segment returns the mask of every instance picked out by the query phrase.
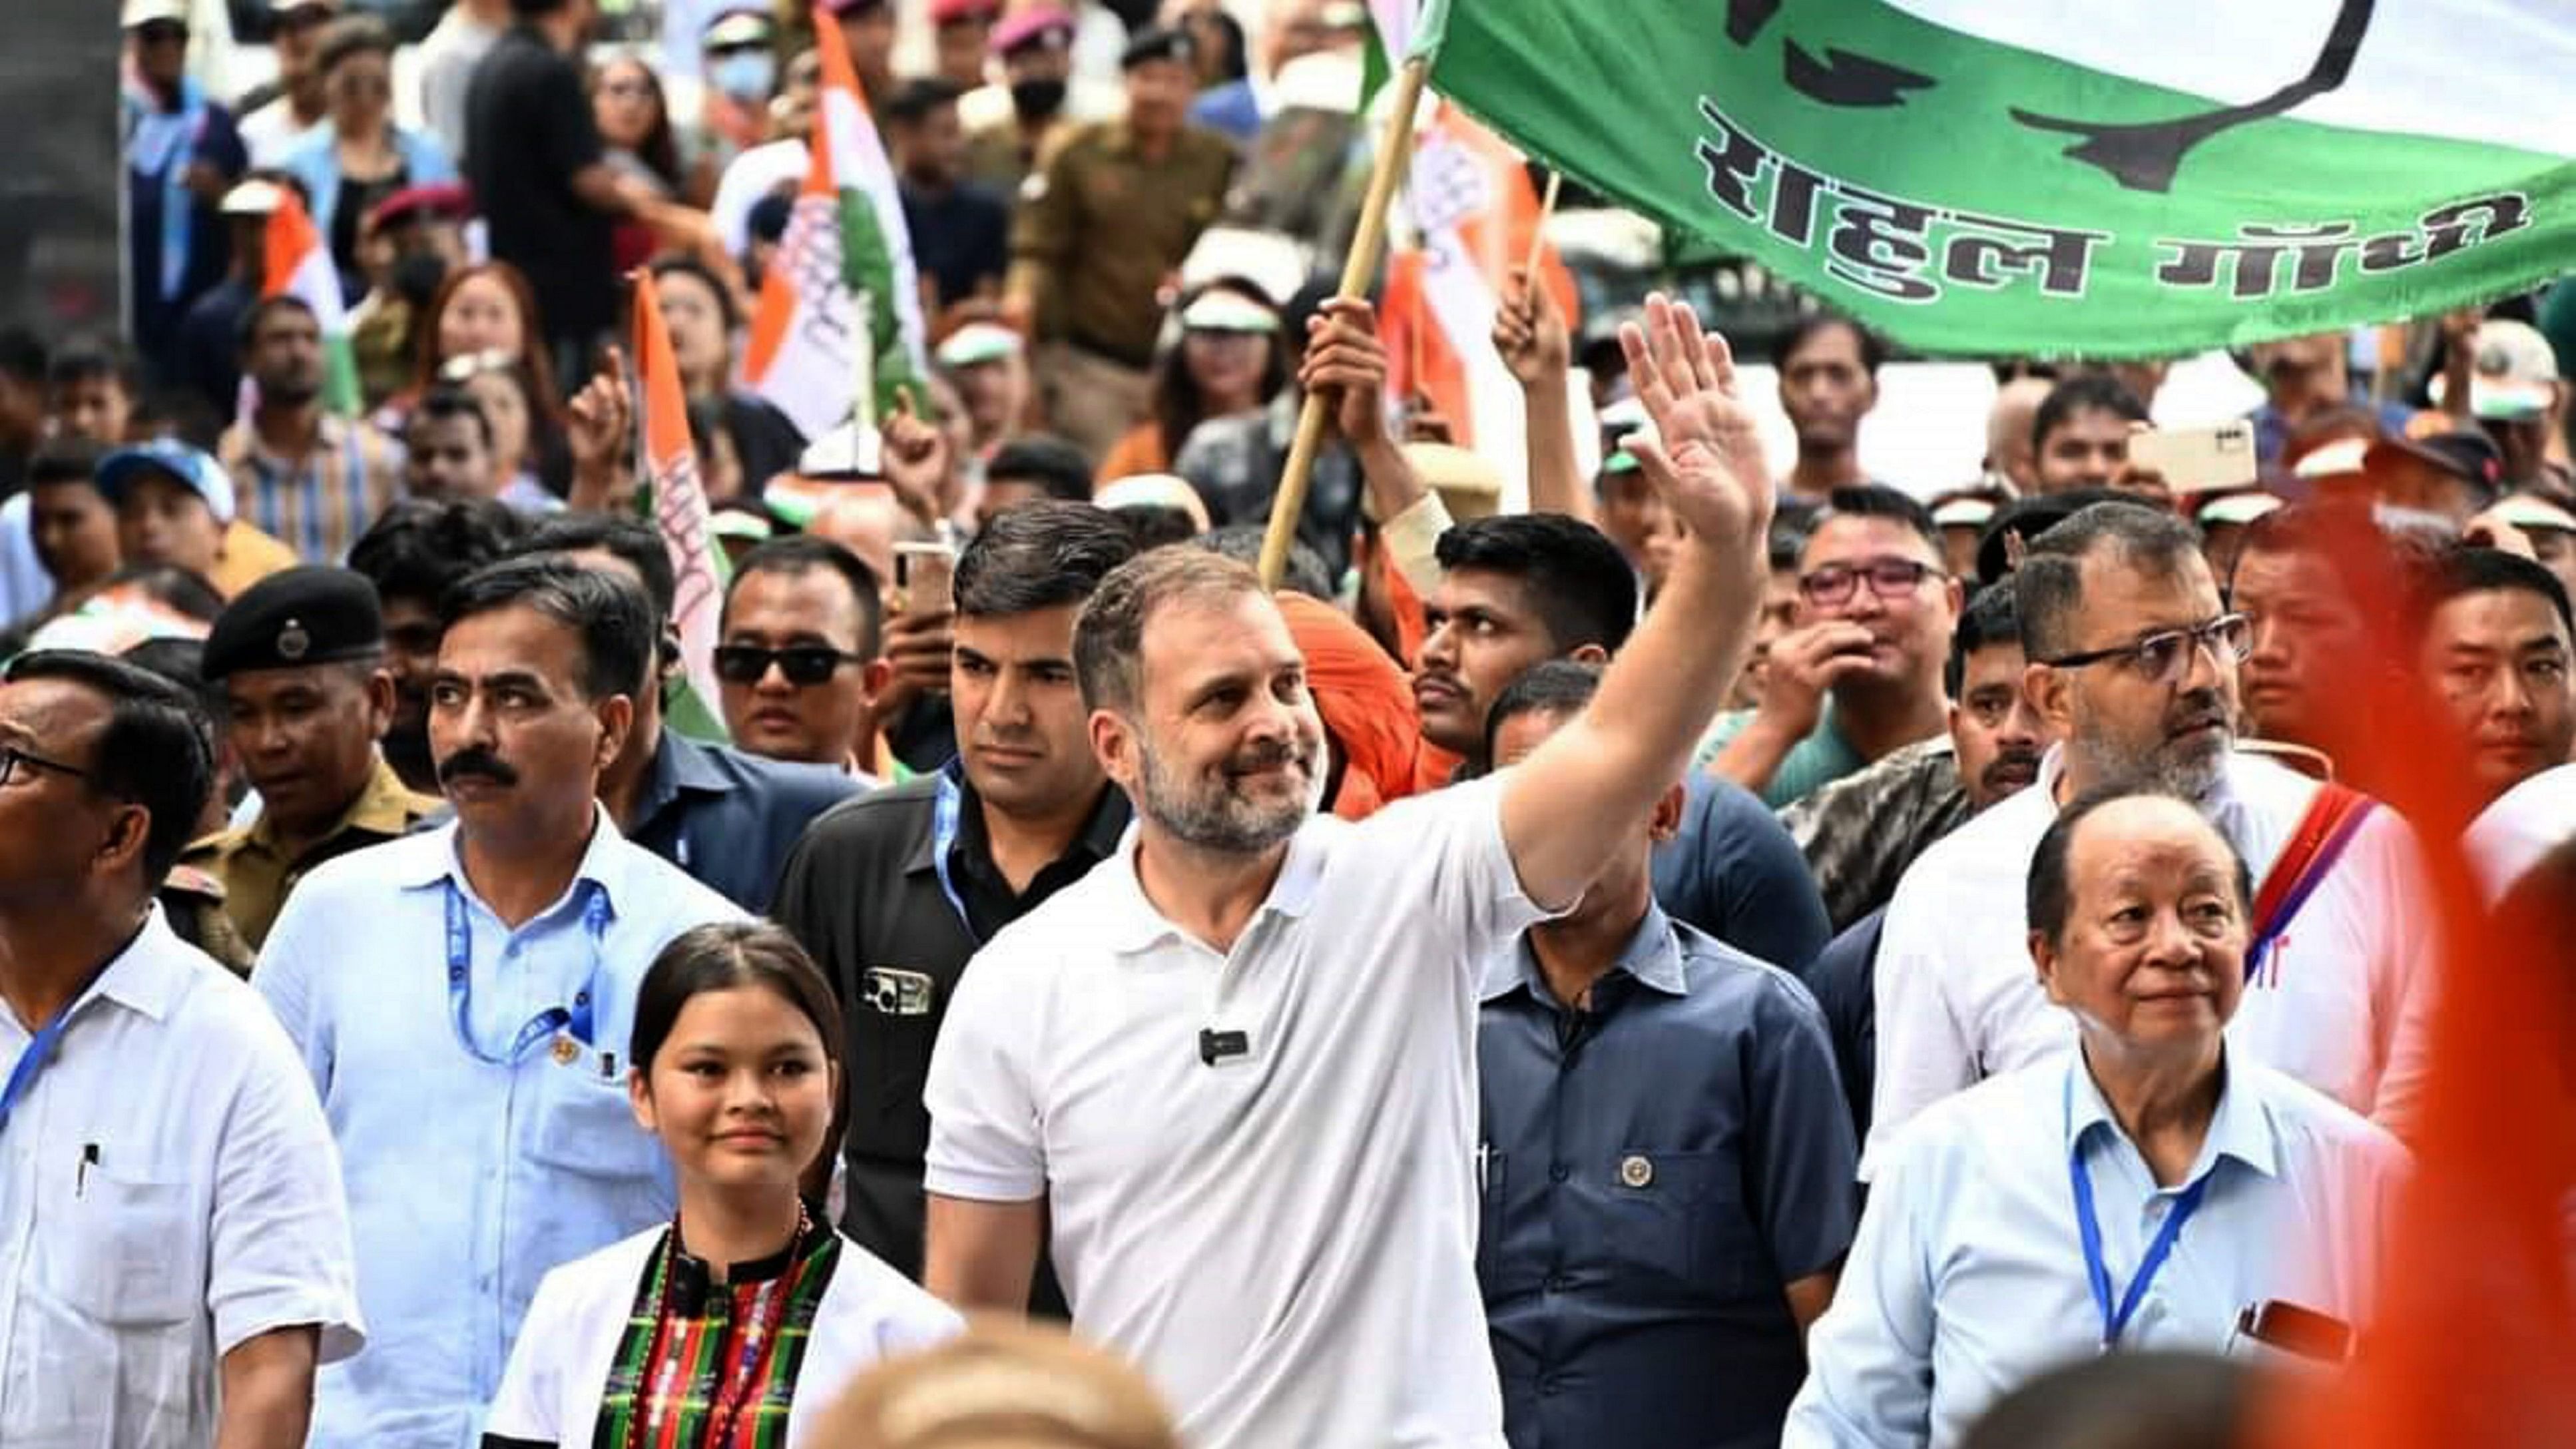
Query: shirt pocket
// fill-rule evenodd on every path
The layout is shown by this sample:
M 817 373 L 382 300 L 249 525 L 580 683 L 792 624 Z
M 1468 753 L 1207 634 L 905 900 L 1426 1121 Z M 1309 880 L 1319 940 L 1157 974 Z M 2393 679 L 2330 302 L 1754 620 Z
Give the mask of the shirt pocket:
M 528 1138 L 528 1155 L 538 1163 L 602 1182 L 649 1186 L 659 1173 L 662 1155 L 659 1141 L 635 1121 L 625 1078 L 601 1074 L 594 1054 L 587 1052 L 567 1065 L 542 1057 L 530 1098 L 533 1111 Z
M 137 1170 L 103 1159 L 79 1166 L 63 1205 L 66 1220 L 59 1254 L 48 1252 L 49 1279 L 66 1305 L 93 1322 L 115 1329 L 144 1329 L 189 1324 L 206 1314 L 206 1224 L 184 1173 Z
M 1732 1296 L 1744 1292 L 1762 1275 L 1763 1261 L 1746 1216 L 1734 1154 L 1722 1152 L 1660 1152 L 1626 1148 L 1594 1168 L 1606 1197 L 1603 1219 L 1609 1265 L 1614 1272 L 1667 1294 L 1678 1288 L 1696 1296 Z

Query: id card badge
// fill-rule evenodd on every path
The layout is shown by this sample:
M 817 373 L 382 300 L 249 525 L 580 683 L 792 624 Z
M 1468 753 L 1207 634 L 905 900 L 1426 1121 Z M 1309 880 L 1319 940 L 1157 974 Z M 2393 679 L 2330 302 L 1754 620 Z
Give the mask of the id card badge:
M 927 973 L 894 967 L 871 967 L 862 972 L 860 999 L 871 1010 L 881 1014 L 899 1017 L 924 1017 L 931 1013 L 936 994 L 936 983 Z

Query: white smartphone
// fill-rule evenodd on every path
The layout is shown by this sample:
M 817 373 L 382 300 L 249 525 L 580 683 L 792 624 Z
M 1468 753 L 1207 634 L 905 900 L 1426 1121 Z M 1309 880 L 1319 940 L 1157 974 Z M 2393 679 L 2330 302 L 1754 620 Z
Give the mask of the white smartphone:
M 2158 474 L 2171 494 L 2186 495 L 2249 486 L 2257 482 L 2258 466 L 2252 421 L 2241 419 L 2213 427 L 2182 429 L 2150 429 L 2133 434 L 2129 442 L 2129 461 L 2133 468 Z

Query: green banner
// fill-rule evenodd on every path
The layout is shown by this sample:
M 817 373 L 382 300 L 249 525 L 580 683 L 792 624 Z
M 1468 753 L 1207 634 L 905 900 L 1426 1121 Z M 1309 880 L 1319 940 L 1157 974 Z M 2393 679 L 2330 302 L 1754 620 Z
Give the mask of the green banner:
M 2558 96 L 2576 67 L 2576 21 L 2512 0 L 2373 0 L 2072 5 L 2007 0 L 1453 0 L 1432 84 L 1533 156 L 1649 217 L 1751 258 L 1925 353 L 2154 356 L 2415 316 L 2520 291 L 2576 267 L 2576 144 Z M 2432 98 L 2411 79 L 2448 74 L 2452 84 Z M 2086 34 L 2050 34 L 2082 7 Z

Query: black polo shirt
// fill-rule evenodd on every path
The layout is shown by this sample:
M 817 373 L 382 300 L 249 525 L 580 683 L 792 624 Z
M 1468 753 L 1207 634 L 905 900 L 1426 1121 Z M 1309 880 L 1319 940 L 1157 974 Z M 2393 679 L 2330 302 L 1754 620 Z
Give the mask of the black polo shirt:
M 1114 853 L 1132 814 L 1124 793 L 1108 786 L 1080 835 L 1016 897 L 992 860 L 978 800 L 963 782 L 950 876 L 973 924 L 972 936 L 939 884 L 932 845 L 936 773 L 842 803 L 817 818 L 787 860 L 772 906 L 772 916 L 800 940 L 833 984 L 846 1015 L 846 1234 L 916 1281 L 921 1275 L 925 1211 L 922 1178 L 931 1123 L 922 1094 L 936 1037 L 955 988 L 979 944 Z M 1061 1292 L 1042 1265 L 1037 1307 L 1062 1314 Z
M 580 67 L 554 50 L 537 30 L 522 24 L 502 34 L 473 72 L 466 97 L 466 175 L 488 227 L 489 253 L 526 273 L 539 301 L 543 330 L 549 342 L 588 341 L 616 326 L 618 293 L 611 245 L 612 219 L 584 202 L 572 189 L 572 177 L 605 155 Z

